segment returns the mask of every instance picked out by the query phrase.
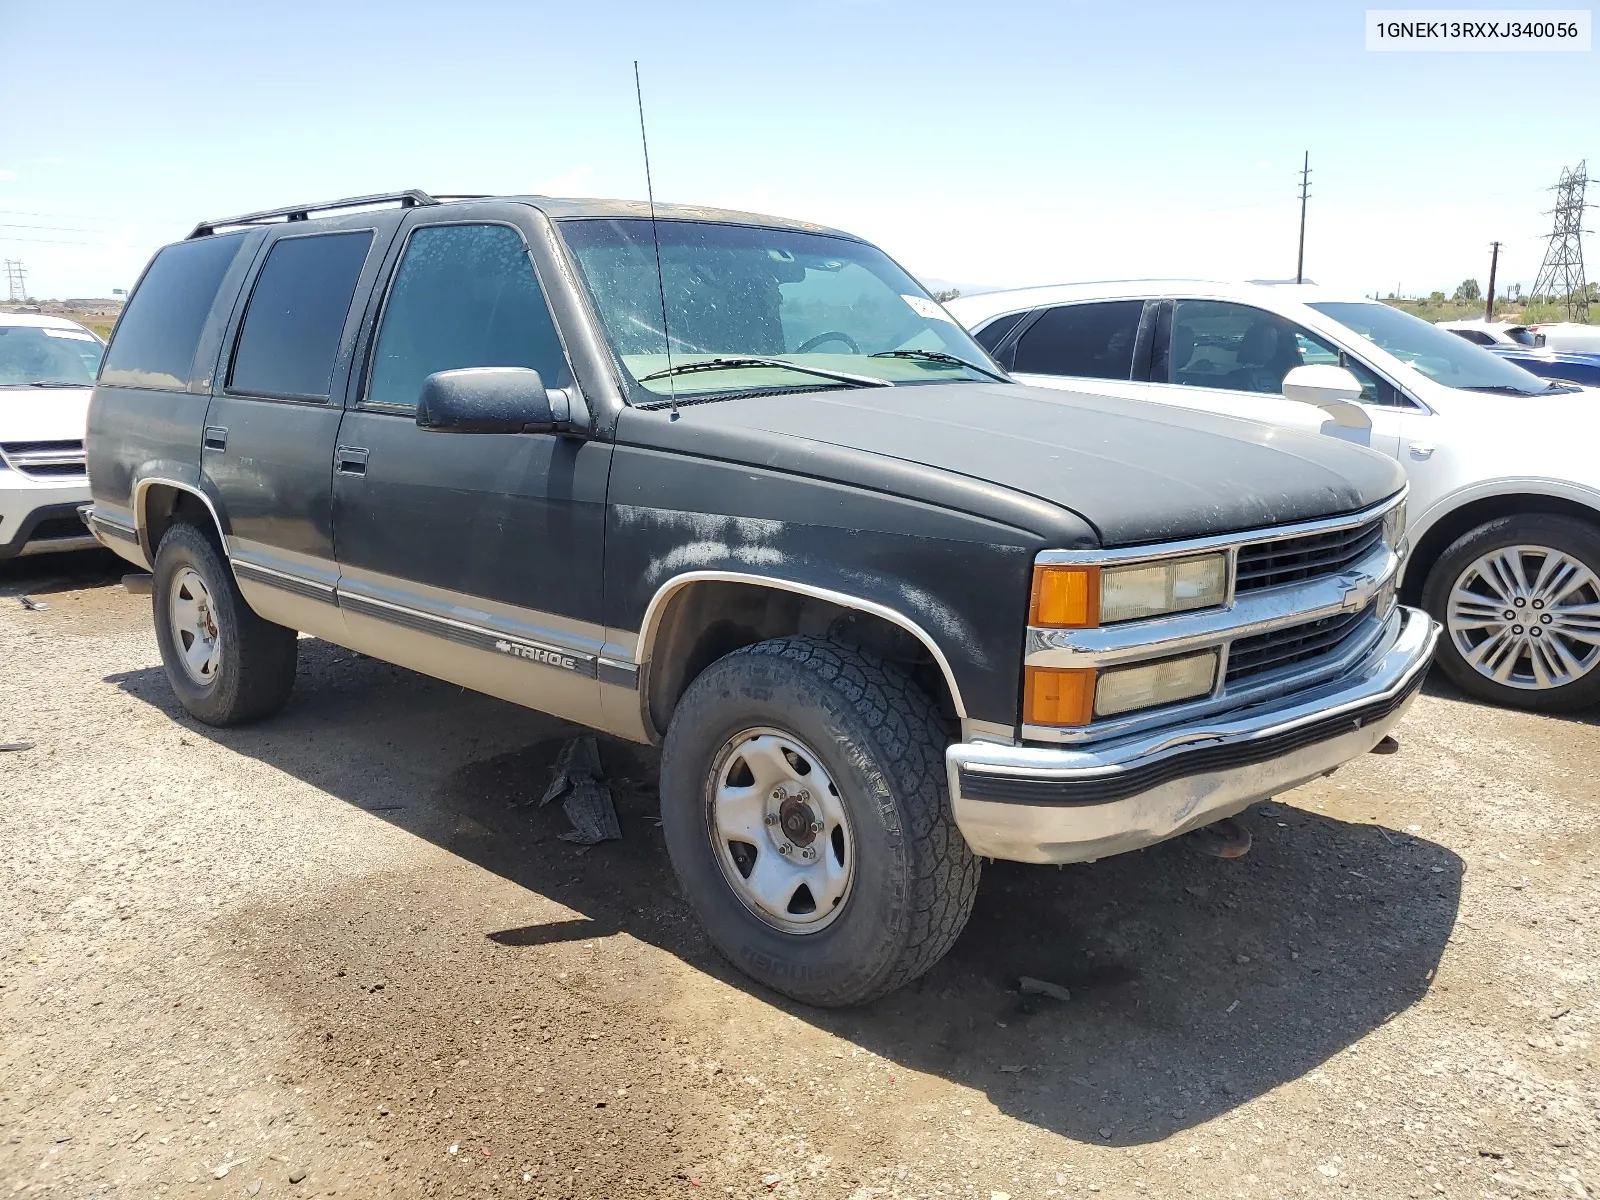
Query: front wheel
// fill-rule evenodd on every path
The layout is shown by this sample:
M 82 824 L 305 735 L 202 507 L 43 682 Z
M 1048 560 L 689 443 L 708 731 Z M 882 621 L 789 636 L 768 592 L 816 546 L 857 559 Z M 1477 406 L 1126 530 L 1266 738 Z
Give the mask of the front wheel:
M 663 829 L 678 881 L 716 946 L 744 972 L 775 990 L 806 1003 L 835 1008 L 870 1001 L 920 976 L 946 953 L 966 923 L 975 897 L 980 868 L 951 817 L 943 759 L 947 738 L 934 704 L 908 678 L 867 654 L 814 638 L 790 637 L 749 646 L 713 663 L 695 680 L 675 709 L 660 764 Z
M 1600 702 L 1600 530 L 1585 521 L 1552 514 L 1524 514 L 1495 519 L 1470 531 L 1450 546 L 1430 570 L 1423 591 L 1423 607 L 1444 626 L 1437 662 L 1453 682 L 1472 695 L 1497 704 L 1546 711 L 1570 711 Z

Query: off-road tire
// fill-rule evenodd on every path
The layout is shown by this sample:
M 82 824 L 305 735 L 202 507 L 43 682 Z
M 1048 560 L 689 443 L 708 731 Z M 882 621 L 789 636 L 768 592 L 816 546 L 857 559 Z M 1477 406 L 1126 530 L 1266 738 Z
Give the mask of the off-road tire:
M 173 525 L 163 537 L 155 557 L 152 593 L 154 624 L 167 677 L 182 706 L 194 717 L 207 725 L 225 727 L 260 719 L 281 710 L 290 695 L 297 669 L 297 631 L 264 620 L 247 605 L 216 542 L 206 532 L 187 522 Z M 175 574 L 185 566 L 199 574 L 210 594 L 221 648 L 220 664 L 213 680 L 202 686 L 193 681 L 181 664 L 170 619 L 170 592 Z
M 1423 608 L 1445 628 L 1439 638 L 1435 661 L 1451 681 L 1472 696 L 1497 705 L 1546 712 L 1570 712 L 1600 703 L 1600 667 L 1593 668 L 1571 683 L 1546 690 L 1509 687 L 1485 676 L 1465 660 L 1450 635 L 1447 622 L 1449 597 L 1460 576 L 1473 562 L 1492 551 L 1518 545 L 1542 545 L 1576 558 L 1600 575 L 1600 529 L 1588 522 L 1559 514 L 1531 513 L 1497 518 L 1474 528 L 1450 545 L 1428 571 L 1421 598 Z
M 694 681 L 677 706 L 665 739 L 660 776 L 664 835 L 678 882 L 717 948 L 748 976 L 793 999 L 825 1008 L 869 1002 L 921 976 L 950 949 L 970 916 L 981 869 L 952 819 L 943 755 L 949 736 L 934 704 L 908 677 L 869 654 L 816 638 L 795 636 L 754 644 L 715 661 Z M 773 928 L 741 902 L 722 871 L 708 828 L 708 779 L 717 751 L 737 734 L 757 726 L 789 733 L 813 748 L 839 791 L 850 819 L 855 845 L 855 881 L 838 917 L 818 932 L 800 935 Z

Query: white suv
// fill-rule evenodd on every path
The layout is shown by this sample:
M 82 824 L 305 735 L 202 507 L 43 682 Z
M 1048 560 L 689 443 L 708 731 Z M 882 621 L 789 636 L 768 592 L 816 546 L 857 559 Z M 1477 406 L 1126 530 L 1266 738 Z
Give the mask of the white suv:
M 1181 281 L 1131 281 L 1036 288 L 958 298 L 947 307 L 1019 381 L 1067 390 L 1124 396 L 1323 432 L 1372 447 L 1398 459 L 1410 475 L 1410 556 L 1402 592 L 1446 626 L 1437 661 L 1464 690 L 1494 702 L 1545 710 L 1569 710 L 1600 702 L 1600 454 L 1600 390 L 1545 380 L 1445 330 L 1371 299 L 1337 296 L 1313 287 Z
M 105 345 L 82 325 L 59 318 L 0 312 L 0 561 L 23 555 L 90 548 L 99 545 L 79 518 L 77 509 L 90 500 L 83 445 L 88 401 Z

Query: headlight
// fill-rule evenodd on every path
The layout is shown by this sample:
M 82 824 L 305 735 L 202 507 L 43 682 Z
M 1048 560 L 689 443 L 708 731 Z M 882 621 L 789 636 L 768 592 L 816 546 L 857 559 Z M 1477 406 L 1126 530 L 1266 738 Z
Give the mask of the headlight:
M 1404 556 L 1404 540 L 1407 530 L 1407 519 L 1406 504 L 1403 500 L 1383 517 L 1383 540 L 1400 555 Z
M 1222 605 L 1227 595 L 1227 555 L 1216 553 L 1120 567 L 1064 566 L 1042 565 L 1035 568 L 1030 614 L 1030 625 L 1057 628 L 1083 628 Z

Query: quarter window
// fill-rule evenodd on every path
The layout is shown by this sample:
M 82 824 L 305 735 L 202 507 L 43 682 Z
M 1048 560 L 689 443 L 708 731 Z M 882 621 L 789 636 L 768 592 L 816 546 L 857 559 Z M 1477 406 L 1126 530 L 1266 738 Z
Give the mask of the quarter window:
M 224 277 L 243 243 L 242 233 L 182 242 L 162 249 L 149 266 L 117 324 L 99 379 L 103 384 L 140 388 L 184 389 L 188 387 L 201 334 Z
M 505 225 L 423 226 L 412 232 L 387 300 L 375 350 L 367 402 L 414 408 L 426 376 L 439 371 L 470 367 L 526 367 L 538 371 L 546 387 L 568 387 L 572 378 L 551 316 L 520 234 Z
M 1046 310 L 1022 335 L 1016 344 L 1012 368 L 1015 372 L 1122 380 L 1130 378 L 1137 333 L 1144 305 L 1142 301 L 1118 301 L 1063 306 Z
M 259 395 L 326 399 L 354 292 L 372 240 L 371 230 L 280 239 L 272 248 L 253 291 L 238 342 L 229 383 L 230 390 Z
M 1001 342 L 1030 314 L 1025 312 L 1002 316 L 992 321 L 972 336 L 986 350 L 995 355 Z

